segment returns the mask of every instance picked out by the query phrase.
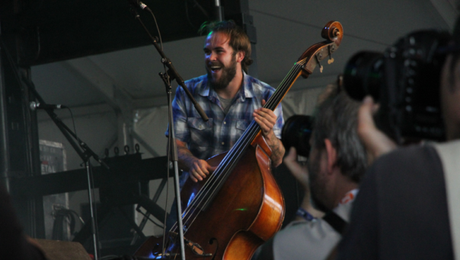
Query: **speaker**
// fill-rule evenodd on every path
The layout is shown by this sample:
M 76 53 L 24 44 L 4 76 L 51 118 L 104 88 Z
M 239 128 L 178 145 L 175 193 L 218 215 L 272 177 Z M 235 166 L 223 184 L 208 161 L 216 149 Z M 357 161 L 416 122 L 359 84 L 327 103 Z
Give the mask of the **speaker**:
M 31 239 L 35 242 L 40 246 L 49 260 L 91 260 L 91 258 L 84 248 L 81 244 L 77 242 L 61 241 L 57 240 L 37 239 Z

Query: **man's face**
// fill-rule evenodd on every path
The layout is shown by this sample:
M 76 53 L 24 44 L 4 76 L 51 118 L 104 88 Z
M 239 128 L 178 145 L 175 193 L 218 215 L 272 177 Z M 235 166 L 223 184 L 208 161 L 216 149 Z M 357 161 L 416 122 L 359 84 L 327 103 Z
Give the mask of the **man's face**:
M 447 140 L 460 139 L 460 60 L 457 61 L 453 70 L 451 70 L 452 56 L 450 54 L 447 58 L 442 70 L 441 77 L 441 103 L 444 119 L 446 130 L 446 134 Z
M 224 33 L 220 32 L 215 32 L 209 34 L 205 42 L 204 50 L 205 56 L 205 66 L 207 71 L 207 75 L 212 87 L 216 89 L 222 89 L 226 88 L 236 75 L 237 68 L 236 53 L 229 44 L 229 36 Z

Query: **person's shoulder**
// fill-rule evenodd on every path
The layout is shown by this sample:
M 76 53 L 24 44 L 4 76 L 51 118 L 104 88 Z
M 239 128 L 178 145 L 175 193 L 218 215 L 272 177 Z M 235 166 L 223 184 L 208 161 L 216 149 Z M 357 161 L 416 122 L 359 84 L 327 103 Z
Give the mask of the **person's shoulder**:
M 417 145 L 411 145 L 403 147 L 401 147 L 389 153 L 384 155 L 380 158 L 379 159 L 388 161 L 389 160 L 401 160 L 414 159 L 418 159 L 422 157 L 431 156 L 436 153 L 432 145 L 428 144 L 421 144 Z
M 412 145 L 405 147 L 399 148 L 376 159 L 370 167 L 370 172 L 378 172 L 377 176 L 382 174 L 386 176 L 395 175 L 395 176 L 402 175 L 407 176 L 418 173 L 414 172 L 427 172 L 439 170 L 440 164 L 440 160 L 436 151 L 432 145 Z
M 273 93 L 276 89 L 267 83 L 261 80 L 247 74 L 245 76 L 245 80 L 248 86 L 252 88 L 252 90 L 256 93 L 263 93 L 267 92 L 269 93 Z
M 195 86 L 206 82 L 207 81 L 207 77 L 206 75 L 202 75 L 200 76 L 186 80 L 184 83 L 188 86 Z
M 184 83 L 191 92 L 193 93 L 197 88 L 200 89 L 207 86 L 207 75 L 202 75 L 200 76 L 186 80 Z M 177 88 L 182 90 L 180 91 L 184 91 L 182 88 L 179 87 Z

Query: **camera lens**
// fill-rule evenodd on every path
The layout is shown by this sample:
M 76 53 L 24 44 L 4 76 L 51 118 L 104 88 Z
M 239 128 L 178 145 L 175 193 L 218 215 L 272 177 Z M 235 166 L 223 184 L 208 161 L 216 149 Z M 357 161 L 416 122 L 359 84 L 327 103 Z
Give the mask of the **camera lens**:
M 281 136 L 282 142 L 286 150 L 288 150 L 292 147 L 296 148 L 297 154 L 306 157 L 308 157 L 310 150 L 310 143 L 309 143 L 312 131 L 312 117 L 305 115 L 294 115 L 287 119 L 284 124 L 282 130 Z
M 374 100 L 378 102 L 379 98 L 380 88 L 382 87 L 383 63 L 383 54 L 377 52 L 361 51 L 356 54 L 350 59 L 346 65 L 343 77 L 343 87 L 350 97 L 356 100 L 361 101 L 364 97 L 368 95 L 372 96 Z

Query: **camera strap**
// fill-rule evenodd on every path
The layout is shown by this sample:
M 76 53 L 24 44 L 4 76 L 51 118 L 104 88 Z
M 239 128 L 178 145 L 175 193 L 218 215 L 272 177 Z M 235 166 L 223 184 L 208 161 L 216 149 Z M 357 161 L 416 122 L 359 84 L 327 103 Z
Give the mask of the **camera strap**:
M 345 231 L 348 224 L 346 221 L 333 211 L 328 211 L 322 219 L 328 223 L 332 228 L 340 234 L 343 235 Z
M 455 259 L 460 260 L 460 208 L 458 204 L 458 198 L 460 198 L 460 162 L 459 158 L 460 152 L 460 141 L 454 141 L 441 144 L 437 143 L 433 144 L 441 160 L 443 167 L 447 198 L 449 219 L 450 221 L 450 225 L 452 244 Z

